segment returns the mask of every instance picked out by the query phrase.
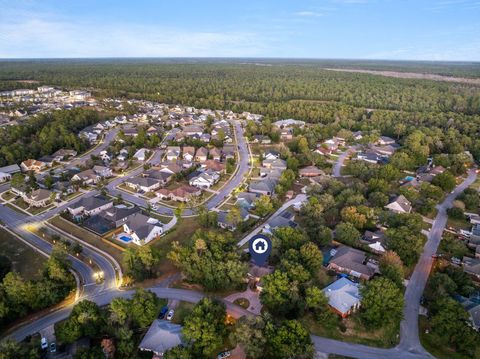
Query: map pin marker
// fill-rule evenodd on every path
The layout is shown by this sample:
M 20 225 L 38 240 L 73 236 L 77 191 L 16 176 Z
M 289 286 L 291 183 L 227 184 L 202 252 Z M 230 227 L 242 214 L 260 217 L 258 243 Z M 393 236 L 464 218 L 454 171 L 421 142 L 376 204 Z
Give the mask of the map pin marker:
M 271 252 L 272 246 L 271 240 L 265 235 L 257 234 L 250 239 L 249 244 L 249 252 L 252 258 L 256 265 L 260 266 L 264 264 L 268 258 Z

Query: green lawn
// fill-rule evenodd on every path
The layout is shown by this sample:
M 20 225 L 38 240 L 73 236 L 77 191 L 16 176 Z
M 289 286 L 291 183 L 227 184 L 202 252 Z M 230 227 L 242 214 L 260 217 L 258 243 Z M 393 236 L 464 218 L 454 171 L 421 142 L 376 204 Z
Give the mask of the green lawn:
M 46 257 L 34 250 L 12 234 L 3 229 L 0 229 L 0 254 L 1 254 L 9 258 L 12 263 L 12 269 L 18 272 L 26 279 L 35 279 L 41 277 L 38 275 L 46 260 Z
M 451 227 L 459 229 L 465 229 L 467 230 L 471 228 L 471 224 L 465 219 L 456 219 L 449 216 L 448 219 L 447 223 L 447 227 Z
M 16 195 L 16 194 L 10 191 L 7 191 L 2 194 L 2 200 L 3 198 L 6 202 L 7 201 L 15 197 Z

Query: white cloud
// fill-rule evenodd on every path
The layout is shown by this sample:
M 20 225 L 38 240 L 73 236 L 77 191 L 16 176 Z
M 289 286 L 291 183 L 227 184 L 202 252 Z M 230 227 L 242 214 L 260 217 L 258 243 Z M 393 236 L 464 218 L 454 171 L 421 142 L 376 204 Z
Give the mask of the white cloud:
M 300 11 L 293 14 L 297 16 L 308 17 L 319 17 L 324 16 L 324 14 L 319 12 L 309 11 Z
M 245 56 L 260 56 L 264 53 L 266 46 L 262 38 L 248 31 L 238 32 L 193 31 L 156 25 L 125 24 L 121 23 L 107 24 L 74 23 L 64 20 L 56 20 L 43 16 L 31 14 L 22 14 L 26 16 L 0 20 L 0 56 L 12 58 L 17 57 L 129 57 L 168 57 Z

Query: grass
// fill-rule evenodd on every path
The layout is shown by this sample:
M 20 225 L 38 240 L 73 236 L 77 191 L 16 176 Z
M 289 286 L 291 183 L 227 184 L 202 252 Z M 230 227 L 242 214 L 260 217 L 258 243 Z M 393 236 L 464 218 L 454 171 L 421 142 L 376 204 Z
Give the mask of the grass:
M 176 308 L 175 311 L 174 316 L 172 320 L 173 323 L 183 325 L 185 320 L 190 314 L 194 306 L 194 304 L 193 303 L 185 302 L 180 302 Z
M 31 207 L 27 210 L 30 214 L 35 215 L 36 215 L 51 209 L 56 207 L 54 206 L 56 205 L 51 204 L 45 207 Z
M 20 273 L 24 279 L 38 279 L 40 270 L 41 270 L 47 258 L 37 252 L 25 244 L 19 239 L 4 229 L 0 229 L 0 253 L 10 259 L 12 263 L 12 270 Z
M 250 302 L 245 298 L 237 298 L 239 299 L 235 299 L 233 303 L 240 306 L 245 309 L 248 309 Z
M 22 198 L 18 198 L 18 199 L 12 202 L 13 204 L 22 209 L 25 210 L 29 207 L 29 204 L 25 202 Z
M 9 191 L 7 191 L 3 193 L 1 197 L 2 197 L 3 200 L 7 201 L 15 197 L 16 196 L 13 192 Z
M 155 270 L 161 274 L 172 273 L 178 270 L 177 269 L 171 260 L 167 259 L 167 254 L 171 249 L 171 245 L 173 241 L 178 241 L 180 244 L 184 245 L 189 243 L 192 236 L 200 226 L 196 218 L 192 217 L 193 218 L 183 218 L 179 220 L 174 228 L 164 236 L 154 240 L 148 244 L 159 250 L 161 258 L 160 263 Z
M 466 359 L 469 357 L 456 352 L 445 346 L 437 340 L 435 340 L 435 336 L 430 333 L 429 334 L 425 333 L 425 330 L 430 328 L 427 317 L 421 316 L 419 318 L 419 331 L 420 339 L 421 343 L 426 350 L 439 359 Z
M 100 237 L 68 221 L 58 216 L 56 216 L 49 220 L 49 223 L 62 230 L 104 251 L 109 254 L 122 266 L 123 258 L 123 252 L 102 240 Z
M 459 229 L 463 229 L 467 230 L 471 228 L 471 224 L 465 219 L 459 219 L 453 218 L 449 216 L 448 219 L 447 223 L 447 227 L 451 227 Z

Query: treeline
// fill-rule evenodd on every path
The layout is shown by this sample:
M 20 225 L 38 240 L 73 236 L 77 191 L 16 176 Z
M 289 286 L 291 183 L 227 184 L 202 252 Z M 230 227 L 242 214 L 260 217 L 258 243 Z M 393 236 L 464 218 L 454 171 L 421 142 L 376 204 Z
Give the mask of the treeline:
M 75 149 L 78 153 L 88 149 L 88 143 L 84 140 L 78 137 L 78 133 L 84 128 L 98 122 L 100 118 L 97 111 L 89 109 L 74 109 L 72 110 L 56 111 L 52 113 L 44 114 L 29 119 L 25 122 L 18 126 L 10 126 L 0 129 L 0 166 L 18 163 L 30 158 L 37 159 L 42 156 L 49 155 L 61 148 Z

